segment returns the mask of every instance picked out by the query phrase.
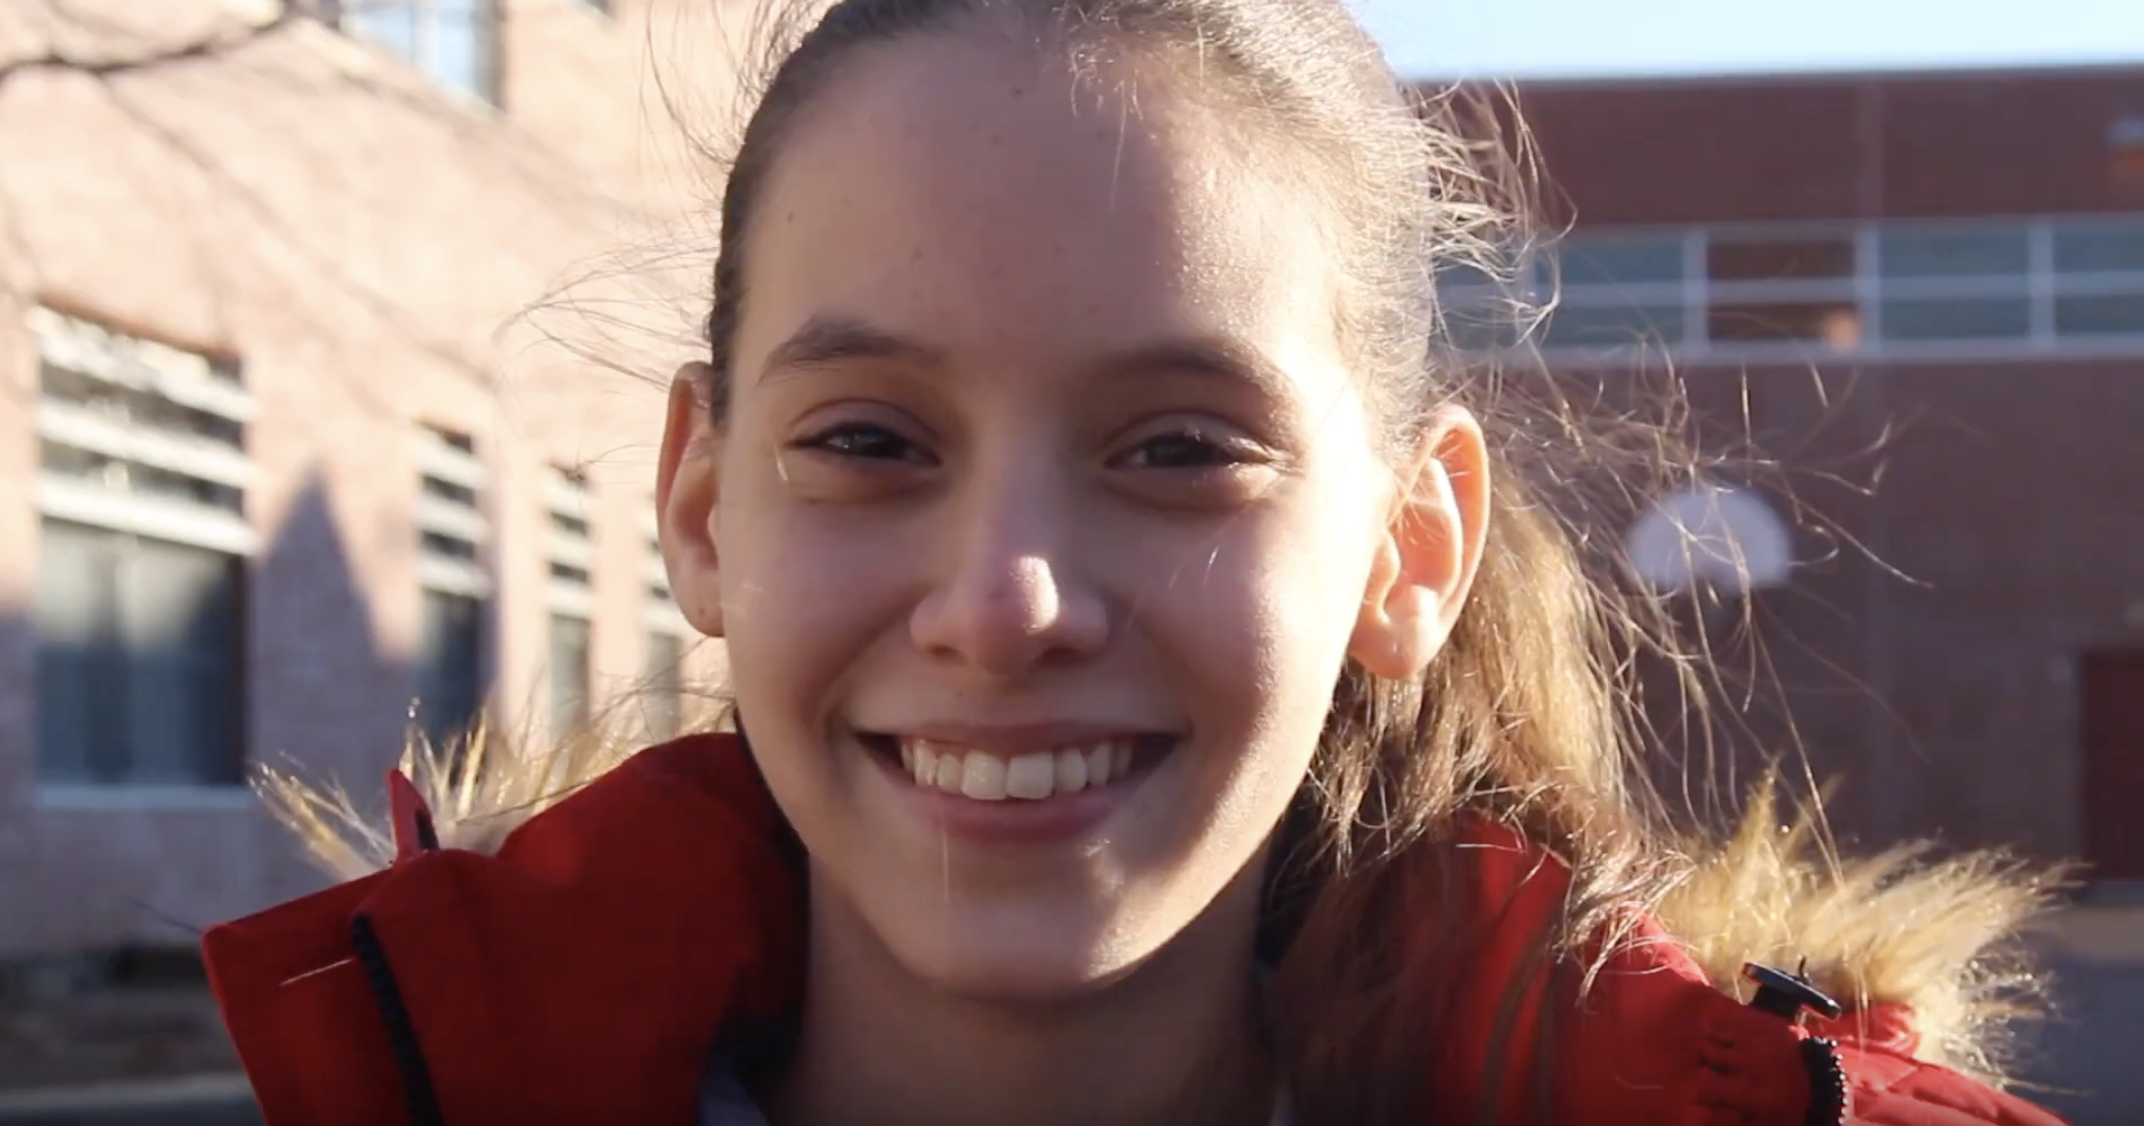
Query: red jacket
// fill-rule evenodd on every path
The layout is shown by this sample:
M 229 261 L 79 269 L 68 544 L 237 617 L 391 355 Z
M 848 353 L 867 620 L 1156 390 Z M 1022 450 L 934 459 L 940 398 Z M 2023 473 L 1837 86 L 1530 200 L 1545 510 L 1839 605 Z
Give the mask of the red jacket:
M 494 856 L 431 847 L 429 820 L 408 783 L 394 780 L 399 861 L 383 871 L 209 931 L 204 952 L 228 1026 L 270 1126 L 331 1126 L 630 1123 L 689 1126 L 719 1026 L 781 1012 L 797 994 L 803 941 L 794 868 L 777 852 L 777 815 L 734 738 L 702 735 L 645 751 L 513 832 Z M 1580 1009 L 1553 1022 L 1558 1118 L 1578 1126 L 1801 1126 L 1820 1119 L 1883 1126 L 2061 1126 L 2053 1116 L 1951 1071 L 1915 1061 L 1907 1015 L 1881 1008 L 1809 1030 L 1724 995 L 1655 927 L 1650 938 L 1614 960 Z M 1489 955 L 1468 977 L 1484 984 L 1460 1009 L 1483 1029 L 1429 1077 L 1440 1097 L 1469 1105 L 1480 1092 L 1484 1046 L 1526 934 L 1559 903 L 1559 874 L 1513 840 L 1485 833 L 1475 849 L 1481 885 L 1508 895 Z M 1833 1040 L 1851 1093 L 1845 1119 L 1824 1112 L 1803 1044 L 1816 1034 Z

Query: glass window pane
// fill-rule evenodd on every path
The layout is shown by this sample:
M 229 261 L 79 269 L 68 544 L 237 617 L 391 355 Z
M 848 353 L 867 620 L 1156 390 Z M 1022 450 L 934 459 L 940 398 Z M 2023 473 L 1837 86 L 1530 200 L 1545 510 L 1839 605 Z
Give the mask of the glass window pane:
M 1684 280 L 1684 242 L 1680 236 L 1643 236 L 1573 235 L 1553 247 L 1562 285 L 1672 283 Z
M 1879 260 L 1881 275 L 1888 278 L 2022 276 L 2029 271 L 2030 250 L 2026 231 L 2022 227 L 1990 230 L 1912 230 L 1887 231 L 1879 237 Z
M 1544 346 L 1555 348 L 1598 348 L 1663 346 L 1681 343 L 1685 337 L 1685 314 L 1680 305 L 1653 306 L 1567 303 L 1557 307 L 1547 323 L 1543 339 Z
M 2144 335 L 2144 292 L 2107 294 L 2074 294 L 2057 297 L 2055 308 L 2055 325 L 2058 334 L 2071 336 Z
M 419 0 L 362 0 L 345 6 L 343 21 L 347 28 L 396 56 L 410 62 L 417 62 L 417 9 Z
M 2018 297 L 1897 299 L 1884 301 L 1881 307 L 1883 337 L 1892 340 L 2020 339 L 2031 335 L 2031 304 L 2029 298 Z
M 554 615 L 550 622 L 549 667 L 552 729 L 554 737 L 564 738 L 582 729 L 589 721 L 590 644 L 590 627 L 587 620 L 569 615 Z
M 423 593 L 420 643 L 416 670 L 418 723 L 436 747 L 454 744 L 466 736 L 479 718 L 484 696 L 480 665 L 484 605 L 474 598 L 428 590 Z
M 1841 302 L 1814 302 L 1810 303 L 1743 303 L 1716 305 L 1710 310 L 1707 325 L 1710 338 L 1716 342 L 1760 343 L 1765 342 L 1798 342 L 1821 343 L 1840 350 L 1857 347 L 1861 338 L 1860 318 L 1853 304 Z
M 37 777 L 46 782 L 81 783 L 116 774 L 124 765 L 123 730 L 114 721 L 123 689 L 122 670 L 116 659 L 117 607 L 114 545 L 120 538 L 116 533 L 48 520 L 42 526 L 35 588 Z
M 1442 265 L 1436 270 L 1435 283 L 1440 292 L 1452 295 L 1451 300 L 1465 299 L 1459 296 L 1474 291 L 1496 291 L 1503 283 L 1479 267 L 1464 263 L 1453 262 Z
M 492 30 L 488 3 L 483 0 L 432 0 L 428 29 L 430 37 L 427 69 L 441 83 L 487 100 L 492 98 Z
M 147 539 L 131 539 L 120 568 L 121 634 L 126 652 L 126 722 L 131 758 L 128 780 L 156 784 L 222 784 L 239 782 L 243 764 L 242 562 L 237 558 L 199 548 Z
M 1456 305 L 1443 310 L 1445 337 L 1451 346 L 1466 352 L 1489 352 L 1515 347 L 1519 340 L 1521 326 L 1511 302 L 1492 300 L 1485 302 Z
M 2054 235 L 2055 268 L 2058 272 L 2078 274 L 2144 272 L 2144 223 L 2131 222 L 2084 225 L 2065 225 L 2056 229 Z
M 1758 281 L 1850 278 L 1855 274 L 1857 253 L 1854 240 L 1847 235 L 1806 238 L 1755 240 L 1715 240 L 1708 248 L 1708 274 L 1715 281 Z

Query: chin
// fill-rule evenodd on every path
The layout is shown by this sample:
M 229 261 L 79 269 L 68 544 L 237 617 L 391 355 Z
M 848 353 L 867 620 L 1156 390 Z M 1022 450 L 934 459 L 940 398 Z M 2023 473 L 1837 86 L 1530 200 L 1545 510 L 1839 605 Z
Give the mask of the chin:
M 980 1003 L 1045 1005 L 1076 1001 L 1104 989 L 1133 972 L 1142 961 L 1101 937 L 1107 929 L 1088 923 L 1058 921 L 1046 926 L 1039 921 L 1013 927 L 1000 918 L 989 922 L 946 919 L 947 929 L 915 934 L 912 941 L 895 944 L 893 954 L 919 980 L 944 993 Z M 949 942 L 940 937 L 949 933 L 960 936 Z

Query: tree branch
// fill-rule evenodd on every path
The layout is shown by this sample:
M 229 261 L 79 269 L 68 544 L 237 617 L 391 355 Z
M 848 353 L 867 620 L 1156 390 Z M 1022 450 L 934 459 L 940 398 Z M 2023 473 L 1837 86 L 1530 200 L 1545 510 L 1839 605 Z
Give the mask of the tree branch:
M 293 3 L 280 3 L 274 16 L 263 22 L 226 27 L 197 38 L 134 54 L 103 57 L 81 56 L 54 46 L 42 53 L 0 63 L 0 87 L 21 74 L 45 70 L 61 70 L 106 78 L 146 69 L 222 57 L 260 39 L 276 33 L 306 16 L 300 5 Z

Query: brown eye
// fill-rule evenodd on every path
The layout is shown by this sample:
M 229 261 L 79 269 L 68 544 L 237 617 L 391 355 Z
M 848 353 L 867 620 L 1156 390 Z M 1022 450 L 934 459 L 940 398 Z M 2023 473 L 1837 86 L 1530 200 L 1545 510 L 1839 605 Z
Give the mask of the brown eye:
M 867 423 L 843 423 L 795 441 L 791 448 L 820 452 L 839 457 L 859 460 L 929 462 L 928 456 L 914 443 L 888 428 Z
M 1224 442 L 1214 440 L 1192 430 L 1155 436 L 1142 443 L 1128 454 L 1124 463 L 1135 468 L 1176 469 L 1207 469 L 1237 464 L 1246 459 Z

